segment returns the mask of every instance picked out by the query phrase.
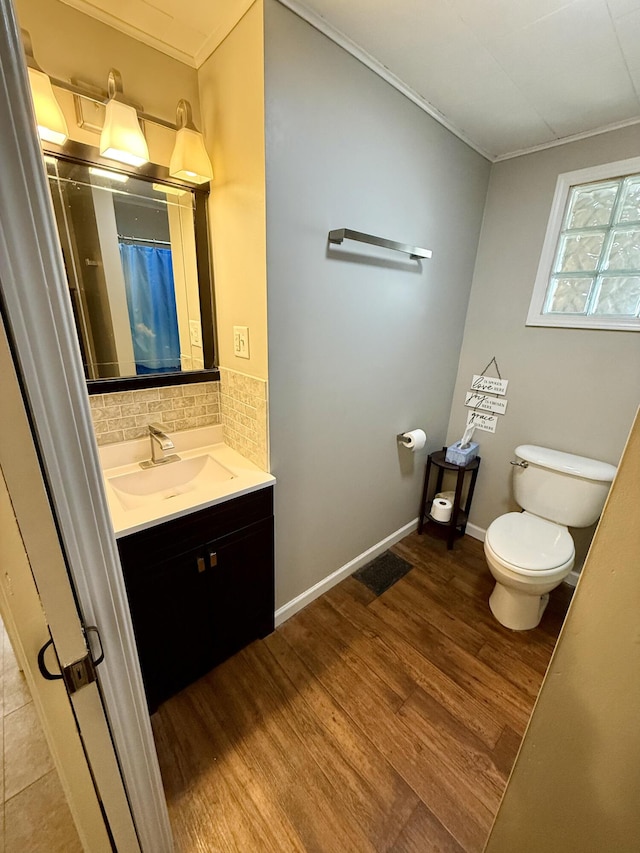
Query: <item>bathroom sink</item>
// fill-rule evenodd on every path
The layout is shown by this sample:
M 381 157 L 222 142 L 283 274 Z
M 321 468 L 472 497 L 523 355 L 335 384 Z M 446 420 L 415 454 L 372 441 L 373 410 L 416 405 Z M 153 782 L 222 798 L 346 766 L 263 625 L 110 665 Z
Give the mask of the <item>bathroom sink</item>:
M 211 485 L 233 479 L 235 475 L 228 469 L 209 455 L 205 454 L 162 465 L 154 468 L 142 469 L 126 474 L 110 477 L 108 480 L 123 508 L 129 510 L 154 503 L 168 501 L 173 498 L 206 488 Z

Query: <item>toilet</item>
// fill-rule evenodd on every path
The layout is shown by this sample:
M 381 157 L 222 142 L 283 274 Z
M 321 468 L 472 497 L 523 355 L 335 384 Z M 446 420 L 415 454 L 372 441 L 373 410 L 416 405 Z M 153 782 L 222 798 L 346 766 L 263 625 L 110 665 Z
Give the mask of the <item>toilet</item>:
M 486 559 L 496 584 L 488 602 L 492 613 L 501 624 L 513 630 L 530 630 L 539 624 L 551 591 L 563 581 L 574 566 L 575 548 L 568 527 L 587 527 L 595 523 L 601 512 L 616 470 L 615 466 L 600 461 L 534 445 L 519 445 L 515 452 L 518 461 L 512 462 L 514 498 L 524 511 L 506 513 L 493 521 L 487 529 L 484 545 Z

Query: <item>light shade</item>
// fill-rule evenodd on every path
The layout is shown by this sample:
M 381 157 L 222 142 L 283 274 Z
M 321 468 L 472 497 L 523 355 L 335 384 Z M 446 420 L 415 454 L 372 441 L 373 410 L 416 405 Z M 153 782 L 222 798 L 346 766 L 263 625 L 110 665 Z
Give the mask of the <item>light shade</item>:
M 213 171 L 211 162 L 206 151 L 203 136 L 197 130 L 187 127 L 182 127 L 177 131 L 175 146 L 171 157 L 169 170 L 172 177 L 193 183 L 200 184 L 213 180 Z
M 133 107 L 111 98 L 106 105 L 105 121 L 100 139 L 100 152 L 103 157 L 137 167 L 149 161 L 149 153 L 145 138 L 140 127 L 136 111 Z
M 64 144 L 68 137 L 68 128 L 62 111 L 55 97 L 49 77 L 44 72 L 29 66 L 28 73 L 34 106 L 38 135 L 42 140 L 60 145 Z

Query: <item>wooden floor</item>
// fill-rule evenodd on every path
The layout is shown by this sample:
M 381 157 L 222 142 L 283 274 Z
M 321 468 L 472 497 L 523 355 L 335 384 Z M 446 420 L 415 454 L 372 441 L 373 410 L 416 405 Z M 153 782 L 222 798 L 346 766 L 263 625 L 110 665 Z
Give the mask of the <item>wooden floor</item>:
M 444 543 L 413 534 L 391 549 L 414 565 L 412 570 L 379 598 L 351 577 L 282 625 L 272 636 L 251 646 L 163 705 L 152 719 L 177 849 L 180 853 L 224 851 L 317 851 L 326 852 L 403 851 L 456 853 L 482 850 L 568 605 L 569 589 L 564 586 L 554 592 L 539 629 L 520 633 L 501 628 L 486 605 L 493 583 L 486 566 L 481 543 L 466 537 L 447 553 Z

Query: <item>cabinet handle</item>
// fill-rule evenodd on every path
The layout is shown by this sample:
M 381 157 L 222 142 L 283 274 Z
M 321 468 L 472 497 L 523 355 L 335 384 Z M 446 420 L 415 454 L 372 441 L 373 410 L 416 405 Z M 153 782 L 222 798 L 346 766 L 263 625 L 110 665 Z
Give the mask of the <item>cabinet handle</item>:
M 209 563 L 211 568 L 213 568 L 217 566 L 217 553 L 215 552 L 210 552 L 209 555 Z
M 205 571 L 206 569 L 206 565 L 204 557 L 201 556 L 197 558 L 197 564 L 198 572 L 201 573 Z

